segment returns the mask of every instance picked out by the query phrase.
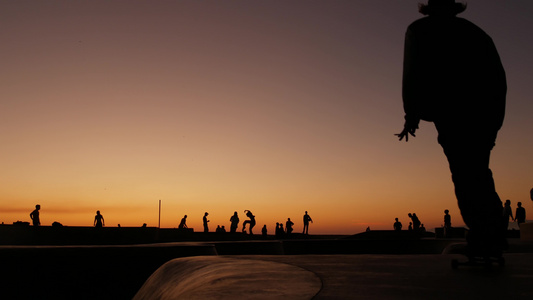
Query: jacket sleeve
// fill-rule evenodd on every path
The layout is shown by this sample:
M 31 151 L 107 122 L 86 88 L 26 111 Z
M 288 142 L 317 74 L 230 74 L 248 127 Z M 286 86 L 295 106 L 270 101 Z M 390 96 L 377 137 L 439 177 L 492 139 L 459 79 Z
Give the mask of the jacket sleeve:
M 403 68 L 402 91 L 402 95 L 406 121 L 417 122 L 420 120 L 419 107 L 420 100 L 417 91 L 418 73 L 417 71 L 419 62 L 417 52 L 416 41 L 414 33 L 410 28 L 408 28 L 405 36 Z

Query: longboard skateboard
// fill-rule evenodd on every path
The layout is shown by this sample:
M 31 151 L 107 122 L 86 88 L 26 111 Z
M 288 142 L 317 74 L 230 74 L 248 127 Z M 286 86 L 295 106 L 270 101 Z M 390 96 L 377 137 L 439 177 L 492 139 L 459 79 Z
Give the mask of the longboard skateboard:
M 503 267 L 505 264 L 505 259 L 502 257 L 480 257 L 476 256 L 474 257 L 470 257 L 465 261 L 461 261 L 457 259 L 452 259 L 451 261 L 451 265 L 453 269 L 457 269 L 461 266 L 478 267 L 490 268 L 494 265 L 492 264 L 496 264 L 500 267 Z
M 472 267 L 480 267 L 491 268 L 495 264 L 500 267 L 503 267 L 505 264 L 505 259 L 501 255 L 495 256 L 481 256 L 471 255 L 467 254 L 467 243 L 454 243 L 447 246 L 443 252 L 443 254 L 460 254 L 465 256 L 467 260 L 455 259 L 451 259 L 451 266 L 453 269 L 457 269 L 461 266 Z

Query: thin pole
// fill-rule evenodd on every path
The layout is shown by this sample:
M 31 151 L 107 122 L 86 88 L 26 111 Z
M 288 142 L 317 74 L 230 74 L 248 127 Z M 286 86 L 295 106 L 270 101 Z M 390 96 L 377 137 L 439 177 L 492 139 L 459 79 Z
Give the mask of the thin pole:
M 159 217 L 158 228 L 160 228 L 161 213 L 161 200 L 159 200 Z

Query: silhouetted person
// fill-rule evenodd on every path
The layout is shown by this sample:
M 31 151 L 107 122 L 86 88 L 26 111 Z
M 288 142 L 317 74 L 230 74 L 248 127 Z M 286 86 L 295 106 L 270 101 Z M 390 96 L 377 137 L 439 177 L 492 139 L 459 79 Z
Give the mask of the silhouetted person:
M 243 227 L 242 231 L 245 232 L 246 232 L 246 224 L 250 224 L 249 231 L 251 235 L 253 234 L 252 230 L 256 223 L 255 218 L 255 217 L 250 210 L 245 210 L 244 211 L 246 215 L 250 220 L 245 220 L 243 223 Z
M 451 217 L 449 214 L 449 210 L 447 209 L 443 212 L 445 213 L 444 218 L 444 236 L 446 237 L 450 237 L 451 229 Z
M 230 223 L 231 221 L 230 230 L 231 233 L 235 233 L 238 227 L 239 221 L 238 213 L 235 211 L 233 215 L 233 216 L 230 217 Z
M 267 236 L 267 230 L 266 223 L 262 228 L 262 236 L 265 237 Z
M 400 220 L 397 218 L 395 218 L 395 223 L 393 225 L 394 230 L 397 231 L 401 231 L 402 229 L 402 223 L 398 221 Z
M 276 238 L 280 238 L 281 237 L 280 230 L 280 225 L 279 227 L 280 223 L 278 222 L 276 223 L 275 232 L 275 236 Z
M 221 228 L 220 232 L 221 230 L 221 233 L 226 233 L 226 230 L 224 225 L 222 225 Z
M 425 228 L 424 224 L 421 224 L 419 230 L 421 232 L 426 232 L 426 228 Z
M 286 222 L 286 231 L 287 235 L 290 235 L 291 234 L 293 230 L 293 226 L 294 224 L 290 219 L 289 217 L 288 220 Z
M 217 233 L 221 233 L 221 229 L 220 225 L 217 225 L 217 227 L 215 231 Z
M 520 227 L 520 224 L 525 223 L 526 217 L 526 212 L 524 207 L 522 207 L 522 203 L 518 201 L 517 206 L 518 206 L 515 213 L 515 220 L 518 224 Z
M 466 9 L 466 5 L 449 0 L 429 0 L 427 5 L 419 4 L 419 11 L 427 17 L 415 21 L 408 27 L 405 40 L 403 83 L 403 99 L 405 114 L 404 130 L 398 136 L 400 140 L 414 135 L 420 120 L 433 122 L 438 132 L 438 140 L 448 160 L 456 195 L 463 220 L 469 228 L 467 251 L 472 255 L 489 254 L 499 255 L 506 245 L 501 218 L 502 203 L 495 189 L 492 173 L 489 167 L 490 153 L 495 144 L 497 133 L 503 124 L 507 88 L 505 73 L 495 46 L 491 38 L 481 29 L 472 23 L 456 16 Z
M 410 214 L 412 213 L 408 213 L 408 215 L 411 219 L 412 220 L 413 230 L 415 231 L 419 231 L 421 222 L 420 221 L 416 215 L 416 213 Z
M 208 224 L 209 220 L 208 221 L 207 216 L 209 215 L 206 211 L 203 217 L 203 224 L 204 232 L 209 232 Z
M 182 218 L 178 227 L 180 229 L 188 228 L 186 224 L 187 215 L 183 215 L 185 216 Z
M 509 218 L 514 221 L 513 215 L 512 213 L 511 202 L 510 200 L 506 200 L 505 205 L 504 204 L 502 215 L 503 213 L 504 227 L 506 231 L 508 228 L 509 222 Z
M 39 206 L 41 205 L 36 205 L 34 210 L 30 213 L 30 217 L 32 221 L 33 226 L 40 226 L 40 212 L 39 212 L 41 207 Z
M 413 229 L 413 227 L 412 222 L 409 222 L 408 229 L 408 231 L 412 231 Z
M 309 216 L 307 211 L 305 211 L 305 213 L 303 217 L 303 221 L 304 225 L 303 230 L 303 234 L 308 234 L 309 222 L 313 223 L 313 222 L 310 216 Z
M 533 187 L 530 191 L 530 198 L 533 202 Z
M 106 225 L 105 224 L 105 223 L 103 215 L 102 216 L 99 210 L 97 212 L 96 210 L 96 215 L 94 219 L 93 226 L 98 227 L 96 228 L 100 228 Z

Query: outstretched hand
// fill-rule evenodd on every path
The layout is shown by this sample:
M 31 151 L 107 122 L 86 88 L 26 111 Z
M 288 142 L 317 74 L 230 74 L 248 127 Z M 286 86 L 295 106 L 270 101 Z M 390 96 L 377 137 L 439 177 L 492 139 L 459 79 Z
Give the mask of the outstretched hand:
M 401 140 L 405 137 L 406 142 L 408 142 L 409 134 L 413 136 L 414 137 L 416 137 L 415 133 L 414 135 L 416 129 L 412 130 L 407 129 L 409 128 L 404 128 L 401 133 L 397 134 L 394 135 L 399 137 L 399 141 L 403 141 Z
M 403 141 L 401 140 L 405 137 L 406 142 L 408 142 L 409 135 L 416 137 L 415 133 L 418 128 L 418 120 L 415 122 L 411 122 L 406 120 L 404 127 L 401 133 L 397 134 L 395 134 L 399 139 L 399 141 Z

